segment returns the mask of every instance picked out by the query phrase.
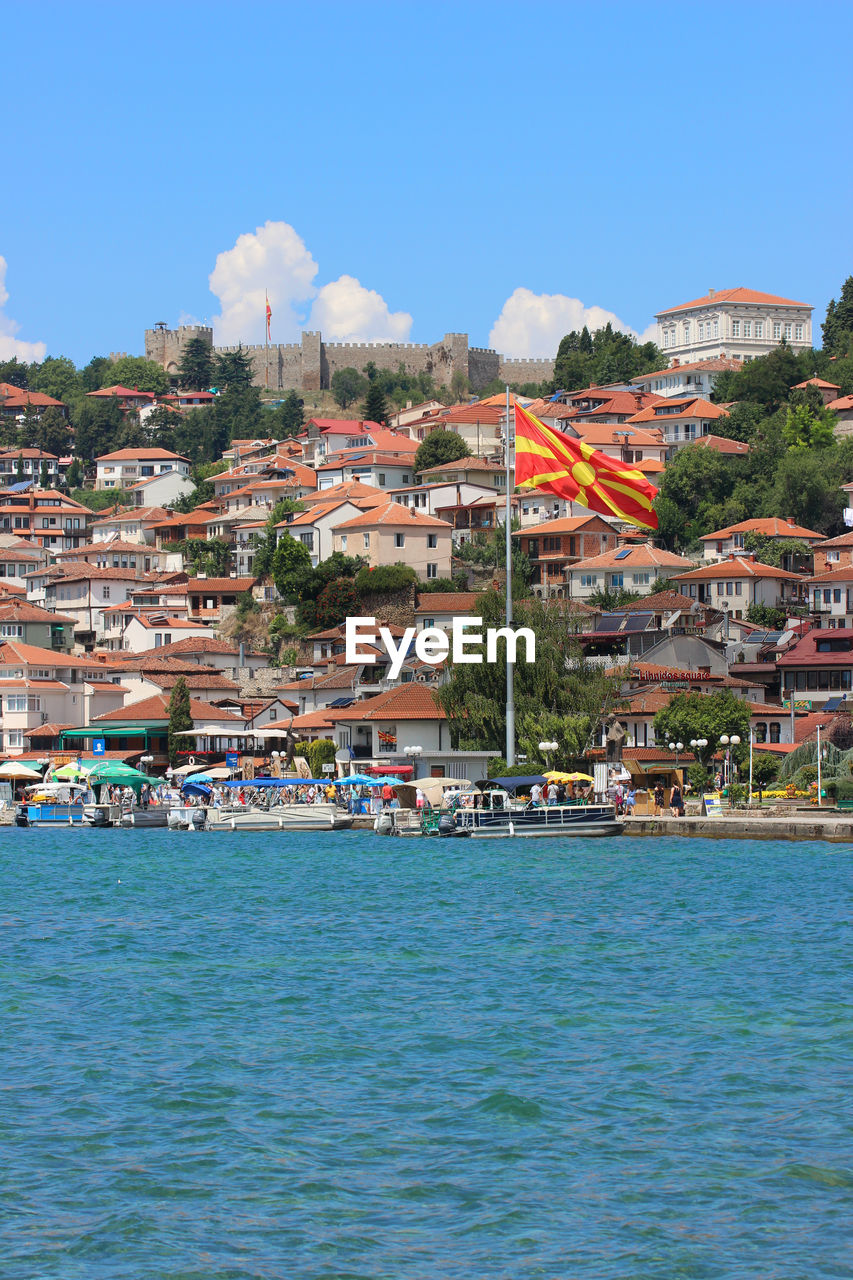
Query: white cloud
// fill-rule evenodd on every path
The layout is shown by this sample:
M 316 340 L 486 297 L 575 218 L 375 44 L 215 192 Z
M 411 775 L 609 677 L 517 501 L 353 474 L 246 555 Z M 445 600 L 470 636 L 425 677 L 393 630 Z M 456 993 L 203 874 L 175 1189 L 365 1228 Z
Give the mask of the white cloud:
M 560 341 L 567 333 L 587 326 L 591 332 L 605 326 L 609 322 L 617 329 L 636 337 L 636 332 L 613 313 L 599 306 L 586 307 L 581 300 L 560 294 L 535 294 L 527 288 L 517 288 L 506 301 L 498 318 L 490 333 L 490 345 L 500 353 L 517 357 L 533 357 L 554 358 Z
M 379 342 L 408 342 L 413 319 L 407 312 L 391 312 L 380 294 L 365 287 L 353 276 L 343 275 L 337 280 L 325 285 L 320 289 L 311 309 L 310 324 L 312 329 L 321 331 L 326 341 Z
M 222 311 L 213 321 L 216 345 L 231 345 L 239 342 L 256 343 L 265 340 L 265 296 L 268 291 L 272 317 L 272 333 L 275 341 L 294 341 L 302 329 L 304 304 L 316 294 L 313 282 L 319 268 L 302 239 L 288 223 L 268 221 L 254 232 L 241 234 L 232 248 L 219 254 L 209 279 L 210 289 L 220 300 Z
M 17 357 L 20 361 L 31 362 L 39 362 L 44 359 L 46 352 L 46 344 L 42 342 L 27 342 L 14 337 L 21 326 L 2 312 L 9 297 L 5 284 L 7 265 L 6 259 L 0 255 L 0 359 L 7 360 Z

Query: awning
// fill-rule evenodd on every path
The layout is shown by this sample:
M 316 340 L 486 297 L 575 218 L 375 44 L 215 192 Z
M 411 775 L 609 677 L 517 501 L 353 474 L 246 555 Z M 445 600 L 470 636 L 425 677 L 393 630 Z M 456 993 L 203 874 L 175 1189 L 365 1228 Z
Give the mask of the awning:
M 157 722 L 134 722 L 133 724 L 121 726 L 114 723 L 109 726 L 94 726 L 65 730 L 60 733 L 60 738 L 94 738 L 142 736 L 152 733 L 165 734 L 168 730 L 167 722 Z
M 374 764 L 365 766 L 365 772 L 373 774 L 377 774 L 384 775 L 390 772 L 401 775 L 405 774 L 407 775 L 413 772 L 414 766 L 407 764 L 394 765 L 388 764 Z

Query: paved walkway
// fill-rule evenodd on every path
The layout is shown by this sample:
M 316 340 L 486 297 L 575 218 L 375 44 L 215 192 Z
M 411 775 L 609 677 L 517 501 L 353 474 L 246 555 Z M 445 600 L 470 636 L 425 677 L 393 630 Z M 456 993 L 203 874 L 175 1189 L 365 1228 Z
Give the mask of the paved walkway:
M 626 835 L 666 837 L 678 836 L 683 837 L 806 840 L 818 839 L 853 844 L 853 814 L 823 813 L 815 812 L 799 812 L 782 815 L 739 811 L 714 817 L 636 817 L 622 819 Z

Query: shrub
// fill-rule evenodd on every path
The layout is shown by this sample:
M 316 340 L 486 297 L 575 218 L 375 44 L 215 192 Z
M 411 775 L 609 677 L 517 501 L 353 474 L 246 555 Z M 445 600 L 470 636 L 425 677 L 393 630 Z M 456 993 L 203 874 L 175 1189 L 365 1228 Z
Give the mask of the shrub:
M 403 564 L 395 564 L 360 569 L 355 580 L 356 589 L 359 595 L 378 594 L 393 594 L 404 590 L 417 580 L 417 574 L 411 567 Z

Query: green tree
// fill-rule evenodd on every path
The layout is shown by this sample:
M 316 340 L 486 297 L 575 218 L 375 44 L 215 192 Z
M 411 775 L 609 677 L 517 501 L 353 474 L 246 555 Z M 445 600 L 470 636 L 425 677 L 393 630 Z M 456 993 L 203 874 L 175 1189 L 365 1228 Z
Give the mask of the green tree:
M 104 386 L 120 385 L 160 395 L 167 392 L 169 388 L 169 377 L 160 365 L 143 357 L 122 356 L 109 369 L 105 369 L 102 376 L 106 379 Z
M 115 441 L 123 424 L 123 415 L 117 399 L 111 397 L 104 399 L 85 399 L 77 412 L 75 420 L 75 453 L 86 463 L 91 463 L 96 457 L 101 456 L 113 450 Z
M 42 490 L 46 490 L 50 488 L 50 478 L 48 468 L 48 463 L 46 459 L 41 462 L 39 481 L 39 486 Z
M 832 299 L 827 307 L 826 318 L 822 325 L 824 350 L 829 354 L 837 356 L 849 354 L 853 348 L 853 276 L 848 276 L 843 285 L 838 301 Z
M 750 727 L 750 708 L 748 703 L 734 695 L 731 690 L 723 690 L 706 695 L 695 692 L 675 694 L 667 707 L 660 710 L 654 717 L 654 731 L 656 743 L 679 741 L 694 752 L 700 764 L 707 769 L 714 754 L 719 748 L 719 737 L 736 735 L 741 738 L 741 744 L 733 750 L 733 758 L 740 762 L 746 753 Z M 705 739 L 708 745 L 703 748 L 690 748 L 690 742 Z
M 30 365 L 28 377 L 30 390 L 42 392 L 66 403 L 78 396 L 82 390 L 80 378 L 76 367 L 69 357 L 48 357 L 39 365 Z
M 80 372 L 81 392 L 86 393 L 98 390 L 109 383 L 109 376 L 114 364 L 108 357 L 93 357 L 89 362 Z
M 16 482 L 20 483 L 24 481 L 26 477 L 25 476 L 23 460 L 23 455 L 19 452 L 16 462 Z
M 815 412 L 803 404 L 789 407 L 783 431 L 783 437 L 789 449 L 821 449 L 833 444 L 835 419 L 831 411 L 825 409 Z
M 781 407 L 787 404 L 791 390 L 796 384 L 809 376 L 800 360 L 784 341 L 768 355 L 748 361 L 739 371 L 720 374 L 715 383 L 713 399 L 718 403 L 732 401 L 747 401 L 760 406 L 766 415 L 772 414 Z
M 517 605 L 514 626 L 532 628 L 536 637 L 535 662 L 525 662 L 523 644 L 514 671 L 515 700 L 518 746 L 534 764 L 544 763 L 537 744 L 542 740 L 555 740 L 561 745 L 551 762 L 556 768 L 577 764 L 598 739 L 602 718 L 611 713 L 619 684 L 602 669 L 587 663 L 568 627 L 561 608 L 547 601 L 528 601 Z M 457 749 L 504 749 L 506 725 L 506 672 L 504 642 L 499 640 L 497 662 L 479 665 L 448 664 L 448 681 L 437 691 L 437 699 L 449 718 L 452 745 Z M 491 591 L 484 593 L 477 610 L 486 627 L 504 625 L 504 597 Z
M 450 389 L 455 401 L 460 402 L 470 395 L 470 383 L 468 378 L 462 371 L 457 369 L 452 373 L 451 380 Z
M 357 612 L 356 607 L 358 593 L 352 578 L 340 578 L 332 581 L 323 588 L 316 600 L 315 625 L 324 628 L 340 625 L 350 614 Z
M 777 779 L 779 772 L 779 760 L 768 752 L 753 753 L 752 771 L 753 785 L 758 791 L 760 804 L 763 791 Z
M 11 359 L 0 362 L 0 383 L 5 383 L 26 390 L 28 386 L 28 365 L 24 362 L 19 362 L 16 356 Z
M 258 578 L 268 577 L 272 571 L 273 559 L 278 537 L 278 526 L 288 515 L 304 510 L 303 504 L 289 498 L 279 499 L 273 508 L 261 533 L 255 536 L 255 550 L 253 560 L 253 573 Z
M 213 353 L 210 344 L 199 336 L 189 339 L 184 349 L 178 372 L 178 384 L 182 389 L 199 390 L 206 390 L 211 386 L 213 379 Z
M 347 367 L 337 371 L 332 375 L 330 387 L 334 399 L 341 409 L 345 409 L 364 395 L 367 388 L 367 382 L 355 368 Z
M 34 446 L 45 452 L 54 454 L 58 457 L 68 454 L 72 446 L 72 436 L 69 425 L 61 410 L 54 406 L 50 406 L 44 411 L 36 424 L 34 434 Z
M 299 434 L 304 424 L 304 402 L 298 395 L 296 391 L 292 390 L 287 393 L 281 405 L 275 410 L 273 415 L 275 420 L 273 430 L 275 437 L 280 440 L 290 438 Z
M 749 606 L 746 612 L 746 621 L 770 630 L 782 630 L 787 617 L 786 610 L 763 604 L 754 603 Z
M 272 570 L 272 577 L 277 590 L 284 600 L 292 602 L 299 599 L 311 577 L 311 556 L 304 544 L 296 540 L 287 531 L 282 531 L 273 557 Z
M 74 457 L 66 473 L 66 484 L 70 490 L 77 489 L 82 486 L 84 479 L 84 470 L 79 458 Z
M 236 350 L 217 353 L 213 359 L 213 380 L 217 388 L 222 387 L 238 391 L 245 390 L 251 387 L 254 375 L 251 357 L 240 344 Z
M 364 566 L 358 572 L 354 581 L 358 595 L 395 594 L 405 590 L 418 580 L 416 572 L 411 566 L 400 563 L 386 565 Z
M 386 396 L 378 380 L 374 379 L 369 382 L 363 410 L 363 417 L 365 421 L 381 424 L 386 422 L 388 415 Z
M 559 345 L 556 357 L 552 390 L 576 391 L 593 383 L 604 385 L 611 382 L 626 381 L 634 376 L 666 367 L 668 363 L 667 357 L 651 342 L 638 344 L 634 338 L 617 330 L 609 323 L 591 335 L 588 328 L 565 335 Z
M 416 472 L 424 472 L 433 467 L 471 456 L 470 447 L 456 432 L 442 429 L 438 429 L 431 432 L 419 446 L 415 455 L 414 468 Z
M 168 752 L 170 764 L 174 767 L 178 764 L 180 752 L 187 752 L 188 747 L 194 745 L 192 738 L 182 732 L 193 729 L 193 723 L 189 689 L 183 676 L 178 676 L 169 698 L 168 711 Z
M 175 448 L 176 440 L 176 433 L 182 429 L 183 423 L 183 414 L 165 405 L 159 405 L 147 414 L 144 421 L 141 425 L 144 438 L 144 444 L 149 447 L 158 447 L 176 452 L 180 452 Z

